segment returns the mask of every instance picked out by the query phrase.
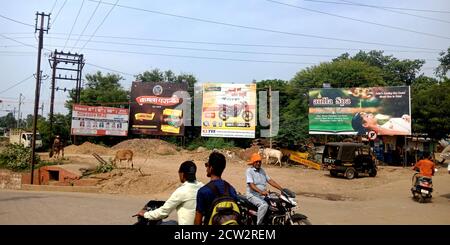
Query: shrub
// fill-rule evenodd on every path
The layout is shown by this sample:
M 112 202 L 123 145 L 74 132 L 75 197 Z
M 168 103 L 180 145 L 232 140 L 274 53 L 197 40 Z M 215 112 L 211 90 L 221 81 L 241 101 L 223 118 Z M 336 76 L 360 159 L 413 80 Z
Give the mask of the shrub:
M 31 148 L 26 148 L 21 145 L 15 144 L 8 144 L 0 154 L 0 165 L 14 171 L 18 171 L 23 170 L 30 168 L 31 158 Z M 39 164 L 40 160 L 38 155 L 35 155 L 35 164 Z
M 234 142 L 232 141 L 228 141 L 222 138 L 207 138 L 206 140 L 203 138 L 198 138 L 191 142 L 187 147 L 188 150 L 194 150 L 201 146 L 207 148 L 208 150 L 219 149 L 229 148 L 234 147 Z
M 110 160 L 105 164 L 101 164 L 98 166 L 97 167 L 95 173 L 105 173 L 110 172 L 115 168 L 114 165 L 113 161 L 112 159 L 108 159 Z

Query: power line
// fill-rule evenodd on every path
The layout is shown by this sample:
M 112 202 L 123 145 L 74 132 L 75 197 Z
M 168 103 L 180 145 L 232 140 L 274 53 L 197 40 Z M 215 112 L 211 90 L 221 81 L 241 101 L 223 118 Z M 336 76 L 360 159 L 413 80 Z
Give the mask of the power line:
M 129 46 L 138 47 L 144 47 L 163 48 L 167 49 L 186 50 L 198 51 L 213 52 L 233 53 L 242 54 L 247 54 L 270 55 L 290 56 L 299 57 L 321 57 L 334 58 L 340 54 L 329 55 L 321 54 L 304 54 L 288 53 L 266 52 L 245 51 L 235 50 L 213 49 L 196 48 L 186 47 L 165 46 L 161 45 L 138 44 L 134 43 L 115 42 L 107 41 L 92 41 L 90 42 L 98 43 L 109 44 Z M 64 38 L 51 37 L 51 39 L 58 39 L 63 40 Z
M 450 21 L 440 19 L 436 18 L 434 18 L 426 16 L 418 15 L 404 12 L 388 9 L 389 8 L 378 7 L 372 6 L 374 7 L 370 7 L 371 8 L 380 9 L 389 12 L 396 13 L 398 14 L 411 16 L 424 19 L 436 21 L 446 23 L 450 23 Z M 340 0 L 346 3 L 354 4 L 354 2 L 347 1 L 343 0 Z M 370 6 L 366 6 L 368 7 Z
M 74 22 L 67 38 L 66 42 L 65 42 L 63 50 L 64 50 L 69 40 L 75 26 L 77 21 L 80 14 L 85 1 L 86 0 L 83 0 L 80 7 Z
M 8 91 L 13 88 L 19 85 L 33 77 L 33 75 L 30 75 L 30 76 L 16 83 L 10 87 L 4 90 L 0 91 L 0 95 L 1 94 Z
M 65 5 L 67 1 L 68 0 L 65 0 L 61 7 L 57 13 L 51 24 L 53 26 L 57 18 Z
M 239 59 L 235 58 L 212 57 L 200 56 L 178 55 L 171 54 L 142 52 L 132 51 L 116 50 L 104 49 L 86 48 L 86 50 L 98 51 L 107 52 L 117 53 L 136 54 L 142 55 L 161 56 L 173 57 L 186 58 L 202 59 L 213 60 L 237 61 L 247 62 L 266 63 L 271 63 L 292 64 L 300 64 L 313 65 L 317 63 L 305 62 L 300 62 L 282 61 L 260 60 Z
M 260 44 L 238 43 L 232 43 L 210 42 L 199 41 L 183 40 L 163 39 L 147 38 L 131 37 L 109 36 L 93 36 L 100 38 L 121 39 L 130 40 L 153 41 L 159 42 L 180 43 L 203 44 L 213 45 L 232 46 L 252 47 L 275 48 L 301 49 L 312 49 L 335 50 L 353 51 L 366 50 L 370 51 L 374 49 L 352 48 L 330 47 L 304 46 L 298 46 L 280 45 Z M 436 51 L 412 50 L 394 50 L 384 49 L 384 51 L 391 52 L 419 53 L 436 53 L 440 49 L 433 49 Z M 90 41 L 93 42 L 98 42 L 114 44 L 127 45 L 146 46 L 146 44 L 132 44 L 116 42 L 96 41 Z M 67 35 L 62 33 L 52 33 L 58 35 Z M 49 37 L 55 39 L 62 39 L 64 38 Z M 82 36 L 87 36 L 86 34 Z
M 6 36 L 2 34 L 0 34 L 0 36 L 6 39 L 22 44 L 22 45 L 34 48 L 38 48 L 32 45 L 28 44 L 27 44 L 12 38 Z
M 0 15 L 0 17 L 14 22 L 24 25 L 29 26 L 34 28 L 34 25 L 25 23 L 11 18 L 7 17 L 3 15 Z
M 244 29 L 255 30 L 259 31 L 266 32 L 281 34 L 294 36 L 298 36 L 329 40 L 356 43 L 365 44 L 386 46 L 418 49 L 431 50 L 426 48 L 418 48 L 410 46 L 402 45 L 398 45 L 382 43 L 365 41 L 347 39 L 330 37 L 317 35 L 298 33 L 283 31 L 276 30 L 257 27 L 247 26 L 222 22 L 192 17 L 173 14 L 157 11 L 139 8 L 130 6 L 122 5 L 117 4 L 118 7 L 130 9 L 156 14 L 184 19 L 201 22 L 214 24 L 218 25 L 227 26 Z M 102 2 L 102 4 L 108 5 L 112 5 L 112 3 Z M 99 2 L 96 0 L 88 0 L 94 2 Z
M 120 0 L 116 0 L 115 4 L 114 4 L 106 15 L 101 22 L 97 27 L 93 33 L 91 35 L 89 39 L 82 47 L 79 51 L 80 52 L 81 52 L 93 37 L 99 29 L 103 24 L 108 17 L 112 11 L 117 5 L 119 1 Z
M 387 6 L 372 5 L 357 3 L 350 3 L 336 2 L 330 1 L 312 0 L 302 0 L 305 1 L 311 2 L 326 3 L 338 4 L 347 5 L 352 5 L 368 7 L 382 8 L 389 9 L 393 9 L 410 11 L 425 12 L 444 13 L 450 13 L 450 11 L 442 10 L 434 10 L 406 8 L 395 7 Z
M 93 37 L 100 38 L 120 39 L 129 40 L 150 41 L 161 42 L 180 43 L 203 44 L 211 45 L 234 46 L 252 47 L 275 48 L 300 49 L 308 49 L 331 50 L 356 51 L 363 50 L 370 51 L 375 49 L 363 48 L 352 48 L 338 47 L 334 47 L 326 46 L 328 47 L 308 46 L 296 46 L 284 45 L 262 44 L 240 43 L 232 43 L 214 42 L 200 41 L 184 40 L 162 39 L 136 37 L 109 36 L 104 35 L 96 35 Z M 441 49 L 437 49 L 418 47 L 412 47 L 410 48 L 422 49 L 426 50 L 403 50 L 383 49 L 384 51 L 389 52 L 402 52 L 425 53 L 434 53 L 442 51 Z M 68 34 L 62 33 L 53 33 L 50 35 L 60 35 L 65 36 Z M 62 38 L 50 37 L 54 39 L 60 39 Z M 31 38 L 29 37 L 16 37 L 19 38 Z M 3 34 L 16 34 L 16 33 L 5 33 Z M 81 35 L 83 36 L 90 36 L 88 35 Z M 23 33 L 17 33 L 18 35 Z M 81 34 L 73 34 L 75 35 L 79 35 Z M 429 50 L 431 51 L 424 51 Z
M 93 17 L 94 17 L 97 10 L 100 5 L 101 1 L 102 0 L 100 0 L 95 8 L 88 21 L 84 27 L 81 33 L 81 34 L 78 35 L 78 38 L 72 48 L 73 49 L 75 48 L 78 43 L 80 39 L 83 35 L 85 31 L 90 23 Z
M 114 72 L 120 73 L 125 75 L 132 76 L 136 76 L 134 75 L 133 74 L 120 71 L 114 69 L 108 68 L 101 66 L 86 62 L 85 64 L 90 65 L 94 67 L 95 67 L 107 70 Z
M 55 1 L 49 13 L 53 13 L 53 11 L 58 1 L 59 0 L 55 0 Z
M 264 0 L 273 3 L 290 7 L 300 9 L 311 12 L 318 13 L 335 17 L 343 19 L 350 20 L 362 23 L 379 26 L 382 27 L 413 33 L 427 36 L 450 40 L 450 37 L 443 36 L 434 34 L 433 33 L 429 33 L 417 31 L 414 30 L 401 27 L 383 24 L 375 22 L 359 19 L 345 16 L 331 13 L 312 9 L 303 7 L 296 5 L 281 2 L 273 0 Z

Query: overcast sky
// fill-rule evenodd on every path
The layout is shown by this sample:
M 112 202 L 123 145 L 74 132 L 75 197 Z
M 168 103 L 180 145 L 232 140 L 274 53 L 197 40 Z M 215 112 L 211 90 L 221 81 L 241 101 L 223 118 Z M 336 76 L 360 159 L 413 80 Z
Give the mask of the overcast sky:
M 163 70 L 170 69 L 176 73 L 190 73 L 196 76 L 200 82 L 224 82 L 247 83 L 253 80 L 274 79 L 290 80 L 299 71 L 306 67 L 328 61 L 345 52 L 353 54 L 360 50 L 385 50 L 385 53 L 403 59 L 426 59 L 423 72 L 432 77 L 439 52 L 447 49 L 450 45 L 450 0 L 428 0 L 371 1 L 353 0 L 349 1 L 335 0 L 279 0 L 275 1 L 259 0 L 153 0 L 149 1 L 133 0 L 119 0 L 105 0 L 100 3 L 96 0 L 0 0 L 0 101 L 0 117 L 18 105 L 19 94 L 23 93 L 26 102 L 22 105 L 23 116 L 33 111 L 35 81 L 32 75 L 36 72 L 37 48 L 22 45 L 38 46 L 34 30 L 36 11 L 51 13 L 51 28 L 44 38 L 44 47 L 41 68 L 45 74 L 51 75 L 48 59 L 49 51 L 54 49 L 82 53 L 87 61 L 82 74 L 88 74 L 100 70 L 105 73 L 115 71 L 123 73 L 122 85 L 128 89 L 136 74 L 156 68 Z M 48 114 L 50 95 L 50 79 L 42 81 L 41 100 L 44 104 L 44 114 Z M 67 113 L 63 106 L 68 94 L 58 90 L 56 97 L 56 112 Z M 69 81 L 57 81 L 57 87 L 74 87 Z M 27 78 L 30 78 L 11 89 L 3 91 Z

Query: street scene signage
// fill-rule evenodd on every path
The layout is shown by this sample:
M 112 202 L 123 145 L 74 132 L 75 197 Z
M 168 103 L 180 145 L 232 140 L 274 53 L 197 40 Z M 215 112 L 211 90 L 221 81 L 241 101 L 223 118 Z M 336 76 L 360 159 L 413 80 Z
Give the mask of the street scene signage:
M 331 134 L 366 135 L 370 132 L 374 135 L 411 135 L 411 124 L 410 89 L 407 85 L 397 87 L 380 87 L 358 88 L 327 88 L 311 89 L 309 92 L 309 134 Z
M 79 105 L 75 104 L 73 106 L 71 130 L 71 135 L 100 136 L 128 136 L 129 110 L 127 109 L 108 107 L 102 107 Z
M 180 92 L 187 93 L 187 84 L 183 83 L 161 83 L 139 82 L 133 82 L 131 90 L 131 102 L 130 106 L 131 116 L 130 120 L 131 124 L 131 133 L 136 134 L 161 135 L 184 135 L 183 109 L 179 108 L 183 104 L 183 99 L 175 93 Z
M 245 84 L 209 83 L 203 85 L 202 127 L 201 136 L 208 137 L 251 138 L 255 138 L 256 112 L 256 84 Z

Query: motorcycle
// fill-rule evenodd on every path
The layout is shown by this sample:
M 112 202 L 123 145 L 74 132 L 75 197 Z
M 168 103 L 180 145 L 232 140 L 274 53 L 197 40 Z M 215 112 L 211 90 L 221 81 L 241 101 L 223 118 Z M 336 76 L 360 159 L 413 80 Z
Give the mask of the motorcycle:
M 311 223 L 305 215 L 299 213 L 295 213 L 294 209 L 297 207 L 297 203 L 295 199 L 296 196 L 294 192 L 293 192 L 288 189 L 282 189 L 281 194 L 274 192 L 269 192 L 265 199 L 268 202 L 269 206 L 263 221 L 263 225 L 311 225 Z M 250 202 L 248 200 L 244 195 L 238 195 L 238 204 L 241 211 L 241 223 L 245 225 L 257 225 L 257 212 L 258 208 Z
M 418 200 L 420 204 L 421 203 L 424 203 L 430 200 L 431 201 L 433 188 L 432 179 L 429 177 L 422 176 L 416 177 L 419 173 L 415 173 L 413 176 L 413 180 L 416 178 L 416 182 L 413 185 L 411 189 L 412 194 L 414 200 Z
M 131 217 L 137 217 L 137 222 L 133 225 L 144 226 L 161 225 L 162 221 L 163 220 L 151 220 L 144 218 L 144 217 L 137 214 L 136 214 Z M 161 201 L 153 200 L 150 201 L 141 209 L 147 212 L 150 211 L 155 210 L 164 205 L 165 201 Z
M 228 120 L 229 117 L 237 117 L 240 115 L 247 122 L 251 121 L 253 118 L 253 113 L 250 111 L 249 106 L 247 102 L 241 102 L 240 104 L 228 105 L 225 104 L 219 105 L 219 110 L 220 108 L 219 114 L 219 118 L 224 121 Z

